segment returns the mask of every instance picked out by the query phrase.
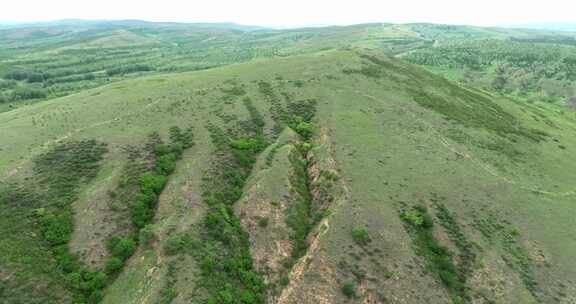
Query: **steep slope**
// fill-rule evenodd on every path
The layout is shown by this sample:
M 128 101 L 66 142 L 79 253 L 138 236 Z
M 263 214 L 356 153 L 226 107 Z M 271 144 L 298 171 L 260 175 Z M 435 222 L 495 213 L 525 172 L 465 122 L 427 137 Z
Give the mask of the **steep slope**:
M 121 273 L 109 277 L 102 292 L 103 303 L 203 303 L 211 300 L 217 303 L 462 303 L 572 303 L 576 296 L 576 270 L 572 263 L 576 242 L 573 236 L 574 166 L 569 155 L 576 145 L 574 112 L 559 112 L 552 105 L 526 104 L 484 91 L 462 87 L 410 64 L 370 51 L 341 50 L 257 61 L 198 72 L 146 77 L 123 81 L 0 114 L 0 170 L 3 187 L 11 189 L 12 182 L 24 185 L 35 178 L 34 159 L 62 143 L 93 139 L 108 145 L 97 174 L 78 187 L 78 199 L 73 202 L 75 229 L 69 244 L 83 262 L 100 268 L 111 253 L 105 249 L 109 238 L 132 230 L 129 214 L 119 203 L 118 186 L 130 164 L 130 150 L 142 151 L 153 131 L 166 141 L 172 126 L 192 127 L 195 145 L 183 152 L 159 197 L 157 211 L 145 237 L 140 233 L 138 249 L 126 261 Z M 9 289 L 20 282 L 31 282 L 30 276 L 21 275 L 17 281 L 12 274 L 41 274 L 29 266 L 36 250 L 16 259 L 2 260 L 2 296 L 12 302 L 30 303 L 31 296 L 48 302 L 57 296 L 51 284 L 59 284 L 63 294 L 51 302 L 68 302 L 72 293 L 66 293 L 55 263 L 45 251 L 32 214 L 41 206 L 12 205 L 5 210 L 0 223 L 7 228 L 16 214 L 30 223 L 19 232 L 29 237 L 14 244 L 9 230 L 1 230 L 2 257 L 13 257 L 32 245 L 42 253 L 47 267 L 38 295 Z M 305 207 L 296 224 L 289 220 L 291 207 L 303 202 Z M 286 263 L 279 262 L 304 239 L 304 247 Z M 3 195 L 0 201 L 8 207 L 11 198 Z M 220 283 L 205 275 L 211 271 Z

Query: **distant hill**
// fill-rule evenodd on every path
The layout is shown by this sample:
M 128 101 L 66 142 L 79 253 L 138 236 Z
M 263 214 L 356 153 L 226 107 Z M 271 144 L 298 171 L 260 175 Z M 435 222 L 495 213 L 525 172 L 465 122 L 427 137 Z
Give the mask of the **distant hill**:
M 10 28 L 27 27 L 73 26 L 105 26 L 146 26 L 150 27 L 157 26 L 168 26 L 166 25 L 175 26 L 193 26 L 201 28 L 211 28 L 247 31 L 266 29 L 266 27 L 259 26 L 243 25 L 231 22 L 213 23 L 197 23 L 175 22 L 154 22 L 136 19 L 116 20 L 97 20 L 75 19 L 62 19 L 60 20 L 42 22 L 24 22 L 0 23 L 0 27 Z
M 513 25 L 506 26 L 504 27 L 512 28 L 516 28 L 535 29 L 542 30 L 561 31 L 565 31 L 576 32 L 576 23 L 529 23 L 531 24 Z

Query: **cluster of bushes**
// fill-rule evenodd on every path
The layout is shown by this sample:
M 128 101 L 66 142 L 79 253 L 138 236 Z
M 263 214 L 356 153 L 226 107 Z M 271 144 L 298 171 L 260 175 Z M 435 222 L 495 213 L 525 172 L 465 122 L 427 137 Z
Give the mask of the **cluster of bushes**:
M 46 90 L 41 88 L 37 88 L 22 86 L 18 86 L 12 91 L 11 95 L 11 99 L 14 100 L 23 100 L 36 99 L 45 98 L 49 95 L 48 94 Z
M 286 224 L 292 231 L 291 235 L 292 247 L 290 266 L 298 260 L 305 252 L 308 246 L 307 239 L 308 235 L 314 226 L 312 211 L 312 198 L 308 184 L 309 178 L 307 170 L 307 164 L 304 151 L 296 150 L 289 154 L 289 159 L 292 167 L 293 173 L 290 177 L 290 185 L 294 192 L 295 200 L 290 206 L 287 211 Z
M 40 72 L 24 71 L 14 71 L 4 74 L 3 78 L 8 79 L 20 81 L 27 81 L 32 83 L 37 82 L 42 82 L 50 78 L 50 75 L 45 73 Z
M 151 222 L 155 213 L 159 195 L 165 187 L 167 181 L 167 177 L 175 171 L 177 159 L 181 157 L 184 149 L 189 148 L 193 143 L 193 138 L 191 129 L 183 131 L 178 127 L 172 127 L 170 130 L 170 136 L 171 144 L 158 143 L 154 145 L 153 150 L 155 161 L 153 171 L 147 171 L 140 175 L 138 182 L 138 192 L 134 197 L 131 207 L 132 222 L 136 228 L 141 229 Z
M 106 74 L 109 76 L 121 75 L 133 73 L 137 72 L 141 72 L 154 71 L 154 68 L 148 65 L 138 64 L 134 65 L 122 66 L 109 69 L 106 70 Z
M 77 189 L 79 185 L 95 177 L 98 169 L 98 164 L 106 150 L 106 146 L 91 140 L 65 143 L 57 146 L 47 153 L 41 155 L 34 160 L 35 179 L 47 189 L 42 193 L 45 200 L 44 208 L 37 209 L 36 213 L 43 238 L 51 248 L 59 269 L 65 276 L 68 285 L 74 293 L 75 301 L 79 303 L 95 303 L 101 300 L 101 291 L 122 268 L 125 262 L 134 252 L 139 242 L 146 242 L 146 227 L 152 220 L 159 195 L 166 184 L 167 176 L 174 171 L 176 161 L 185 149 L 192 145 L 193 137 L 190 129 L 184 131 L 174 126 L 170 131 L 171 144 L 157 143 L 154 147 L 154 168 L 140 175 L 138 179 L 138 190 L 131 205 L 132 220 L 138 232 L 142 229 L 143 240 L 139 239 L 139 233 L 122 237 L 113 237 L 106 243 L 110 256 L 103 271 L 94 271 L 83 266 L 75 255 L 71 254 L 67 245 L 73 231 L 73 218 L 70 204 L 77 199 Z
M 414 242 L 417 248 L 417 253 L 427 260 L 430 270 L 436 275 L 453 297 L 454 301 L 458 303 L 467 297 L 466 292 L 465 280 L 462 276 L 462 272 L 459 272 L 453 262 L 453 255 L 446 246 L 441 245 L 435 237 L 433 232 L 434 226 L 434 222 L 432 217 L 428 212 L 427 208 L 420 206 L 410 209 L 404 209 L 400 211 L 400 216 L 404 221 L 409 232 L 413 237 Z
M 477 256 L 475 250 L 474 244 L 467 239 L 463 232 L 454 215 L 442 204 L 437 204 L 436 206 L 438 222 L 444 227 L 450 238 L 459 251 L 459 261 L 460 261 L 458 269 L 460 276 L 464 282 L 472 271 L 473 266 L 476 261 Z
M 85 74 L 79 74 L 67 76 L 66 77 L 54 78 L 47 80 L 48 85 L 49 84 L 60 83 L 74 82 L 81 81 L 86 81 L 95 80 L 96 78 L 95 74 L 91 73 L 87 73 Z
M 449 100 L 437 94 L 429 93 L 417 88 L 409 88 L 411 94 L 414 100 L 420 105 L 424 107 L 437 112 L 442 115 L 447 119 L 455 122 L 467 127 L 484 129 L 513 142 L 520 138 L 538 142 L 545 140 L 549 135 L 542 131 L 524 126 L 514 116 L 509 113 L 498 104 L 485 95 L 471 90 L 466 89 L 440 78 L 435 78 L 437 81 L 437 87 L 443 87 L 454 100 Z
M 208 126 L 219 160 L 215 165 L 214 176 L 208 179 L 203 196 L 209 207 L 204 224 L 206 229 L 200 241 L 194 243 L 198 248 L 194 251 L 202 270 L 204 288 L 210 293 L 209 303 L 264 303 L 266 287 L 261 277 L 253 268 L 248 235 L 243 231 L 239 221 L 234 215 L 233 204 L 242 197 L 242 190 L 258 155 L 267 145 L 264 135 L 264 120 L 250 100 L 245 98 L 244 103 L 250 115 L 250 120 L 239 123 L 241 135 L 232 135 L 213 125 Z M 288 219 L 288 224 L 294 232 L 292 236 L 295 245 L 293 260 L 299 258 L 306 248 L 306 238 L 312 226 L 310 211 L 311 198 L 308 187 L 307 164 L 305 155 L 309 149 L 301 148 L 290 156 L 297 172 L 291 182 L 299 196 L 298 202 Z M 281 129 L 283 125 L 289 125 L 307 141 L 312 137 L 312 128 L 311 121 L 315 110 L 315 101 L 304 101 L 301 108 L 294 103 L 286 111 L 269 83 L 262 81 L 258 83 L 260 92 L 272 106 L 276 135 Z M 263 217 L 259 222 L 260 227 L 266 227 L 269 221 Z M 174 247 L 179 247 L 182 239 L 174 240 Z
M 137 243 L 133 237 L 128 236 L 126 237 L 114 237 L 107 241 L 107 249 L 111 256 L 107 260 L 105 269 L 107 273 L 111 275 L 116 273 L 121 270 L 125 261 L 133 254 L 136 249 Z
M 104 272 L 90 270 L 82 266 L 75 255 L 71 254 L 67 245 L 73 232 L 73 219 L 71 205 L 77 197 L 77 189 L 82 183 L 95 177 L 99 167 L 99 163 L 107 149 L 105 145 L 92 140 L 69 142 L 56 146 L 50 151 L 37 157 L 34 161 L 34 179 L 47 189 L 40 192 L 44 202 L 43 207 L 36 210 L 37 221 L 44 239 L 51 250 L 59 270 L 64 274 L 66 283 L 74 291 L 75 301 L 80 303 L 89 302 L 98 302 L 101 296 L 100 291 L 106 284 L 108 277 Z
M 258 86 L 259 92 L 270 105 L 270 110 L 271 116 L 275 123 L 273 129 L 274 133 L 277 135 L 281 133 L 284 127 L 285 121 L 287 115 L 286 111 L 282 105 L 282 103 L 274 91 L 272 84 L 264 81 L 259 81 Z
M 218 153 L 223 161 L 219 163 L 218 181 L 207 185 L 208 191 L 204 194 L 205 200 L 210 207 L 204 222 L 206 229 L 202 242 L 204 246 L 201 254 L 197 255 L 201 266 L 205 287 L 209 292 L 211 297 L 207 303 L 243 303 L 248 304 L 263 303 L 265 290 L 264 282 L 254 270 L 249 249 L 250 245 L 247 234 L 243 231 L 239 220 L 234 216 L 233 205 L 242 196 L 242 190 L 257 156 L 265 146 L 262 136 L 256 139 L 246 137 L 239 140 L 229 140 L 229 145 L 216 145 L 220 147 Z M 216 251 L 212 247 L 221 249 Z M 214 126 L 210 129 L 214 132 Z M 223 132 L 216 132 L 222 135 Z
M 185 243 L 191 244 L 196 247 L 192 252 L 198 261 L 201 269 L 203 287 L 207 290 L 210 297 L 207 302 L 211 304 L 229 304 L 234 303 L 253 304 L 264 303 L 265 285 L 259 274 L 254 270 L 250 249 L 250 244 L 247 233 L 242 229 L 240 222 L 234 215 L 233 204 L 241 198 L 243 188 L 255 162 L 257 156 L 267 145 L 263 132 L 264 123 L 262 117 L 249 99 L 245 99 L 244 103 L 250 114 L 250 120 L 239 123 L 243 132 L 240 136 L 227 133 L 212 124 L 208 126 L 211 138 L 216 148 L 215 154 L 218 158 L 213 165 L 212 176 L 205 180 L 203 197 L 209 208 L 204 221 L 205 228 L 199 241 L 190 243 L 184 238 L 175 239 L 171 247 L 178 248 Z M 264 220 L 261 225 L 265 225 Z

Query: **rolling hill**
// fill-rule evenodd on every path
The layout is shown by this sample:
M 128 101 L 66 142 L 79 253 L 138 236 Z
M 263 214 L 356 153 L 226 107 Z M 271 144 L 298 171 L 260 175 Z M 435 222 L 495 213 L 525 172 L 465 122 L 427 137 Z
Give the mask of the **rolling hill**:
M 53 73 L 59 69 L 96 73 L 145 61 L 152 69 L 96 76 L 64 89 L 48 80 L 66 76 L 50 76 L 40 82 L 13 79 L 13 86 L 41 86 L 49 92 L 44 98 L 8 101 L 0 117 L 0 303 L 535 303 L 572 303 L 576 301 L 574 193 L 575 165 L 571 152 L 576 148 L 576 113 L 562 104 L 570 90 L 547 92 L 533 83 L 552 82 L 565 88 L 575 84 L 562 62 L 574 54 L 574 46 L 547 42 L 514 42 L 540 46 L 549 53 L 560 52 L 564 57 L 546 56 L 546 62 L 558 64 L 555 75 L 534 72 L 541 62 L 526 66 L 501 44 L 533 36 L 534 31 L 415 24 L 397 25 L 382 24 L 286 30 L 201 29 L 191 25 L 109 25 L 110 29 L 81 29 L 78 34 L 62 28 L 2 30 L 1 72 Z M 513 71 L 528 71 L 533 82 L 520 94 L 513 85 L 493 88 L 492 68 L 505 63 L 507 80 L 515 80 Z M 473 72 L 485 78 L 460 79 L 472 58 L 497 58 L 503 62 L 483 60 Z M 240 56 L 235 51 L 247 49 L 275 51 Z M 538 32 L 538 37 L 565 37 L 549 32 Z M 534 50 L 514 47 L 520 57 Z M 200 69 L 198 57 L 211 62 Z

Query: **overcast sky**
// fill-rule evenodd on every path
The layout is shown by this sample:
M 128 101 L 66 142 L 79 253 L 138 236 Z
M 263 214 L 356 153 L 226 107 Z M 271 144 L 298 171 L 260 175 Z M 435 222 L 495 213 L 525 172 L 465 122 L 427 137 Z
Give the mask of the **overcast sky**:
M 355 0 L 351 1 L 337 0 L 146 0 L 2 0 L 0 7 L 0 21 L 43 21 L 70 18 L 93 19 L 138 19 L 155 21 L 204 22 L 233 22 L 250 25 L 281 26 L 322 25 L 335 24 L 342 25 L 373 22 L 390 22 L 394 23 L 415 22 L 431 22 L 435 23 L 481 25 L 485 26 L 519 24 L 542 22 L 576 22 L 576 0 L 421 0 Z

